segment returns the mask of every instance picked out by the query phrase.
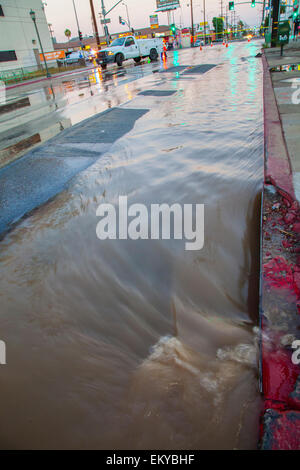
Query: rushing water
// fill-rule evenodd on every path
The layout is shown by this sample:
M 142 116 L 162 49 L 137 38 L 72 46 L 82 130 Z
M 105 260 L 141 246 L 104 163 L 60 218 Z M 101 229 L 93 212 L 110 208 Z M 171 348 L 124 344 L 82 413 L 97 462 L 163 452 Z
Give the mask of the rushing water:
M 177 74 L 152 74 L 139 81 L 139 89 L 175 90 L 176 94 L 163 98 L 136 96 L 136 82 L 127 84 L 128 102 L 124 107 L 150 109 L 136 124 L 133 130 L 118 141 L 96 163 L 73 180 L 68 189 L 32 214 L 1 242 L 0 338 L 7 344 L 7 365 L 0 367 L 1 424 L 0 431 L 0 448 L 208 449 L 221 448 L 255 448 L 257 440 L 260 402 L 257 381 L 256 334 L 258 303 L 259 194 L 261 190 L 263 166 L 262 83 L 261 61 L 255 57 L 260 43 L 240 43 L 226 49 L 221 46 L 200 50 L 187 50 L 173 56 L 178 64 L 191 65 L 201 62 L 219 65 L 203 75 L 183 79 Z M 205 203 L 205 246 L 200 252 L 188 252 L 181 241 L 99 241 L 96 236 L 96 208 L 101 201 L 116 203 L 119 195 L 127 195 L 130 203 Z

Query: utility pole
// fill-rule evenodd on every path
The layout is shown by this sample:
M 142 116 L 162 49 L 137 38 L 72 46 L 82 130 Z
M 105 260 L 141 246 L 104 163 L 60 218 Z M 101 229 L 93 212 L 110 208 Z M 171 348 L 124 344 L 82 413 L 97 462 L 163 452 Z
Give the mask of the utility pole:
M 227 40 L 228 43 L 228 5 L 226 5 L 226 16 L 225 20 L 226 18 L 226 24 L 225 22 L 226 28 L 226 33 L 225 37 Z
M 171 12 L 169 9 L 167 12 L 168 26 L 172 25 L 171 24 Z
M 191 33 L 192 37 L 191 44 L 193 47 L 194 41 L 194 26 L 193 9 L 193 0 L 190 0 L 191 14 L 191 27 L 192 25 Z
M 204 45 L 206 45 L 206 0 L 203 0 L 203 12 L 204 28 Z
M 263 4 L 262 17 L 262 24 L 263 26 L 265 14 L 266 0 L 263 0 Z
M 233 24 L 234 36 L 236 33 L 236 13 L 235 9 L 233 13 L 234 17 L 234 26 Z
M 98 27 L 97 25 L 95 13 L 93 0 L 90 0 L 90 5 L 92 17 L 93 25 L 94 26 L 93 28 L 95 33 L 96 41 L 98 49 L 100 49 L 100 40 L 99 36 Z
M 279 14 L 280 0 L 272 0 L 273 7 L 272 14 L 272 26 L 271 43 L 271 47 L 276 47 L 277 42 L 278 26 Z
M 223 7 L 223 0 L 220 0 L 220 7 L 221 9 L 220 16 L 223 22 L 223 32 L 224 30 L 224 25 L 223 16 L 224 12 Z M 224 33 L 222 35 L 224 38 Z
M 54 39 L 53 36 L 54 30 L 52 28 L 52 24 L 48 24 L 49 31 L 51 36 L 52 42 L 53 43 L 54 42 L 53 39 Z

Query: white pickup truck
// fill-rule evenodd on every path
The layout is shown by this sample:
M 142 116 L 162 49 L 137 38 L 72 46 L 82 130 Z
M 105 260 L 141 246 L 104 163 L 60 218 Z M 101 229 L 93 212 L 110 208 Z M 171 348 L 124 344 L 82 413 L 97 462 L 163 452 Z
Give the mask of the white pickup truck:
M 137 40 L 133 35 L 121 38 L 115 39 L 108 47 L 99 51 L 96 59 L 97 63 L 104 69 L 106 69 L 108 63 L 117 63 L 117 65 L 121 67 L 124 61 L 133 58 L 136 63 L 140 62 L 142 58 L 149 57 L 151 61 L 155 61 L 163 51 L 163 40 L 158 38 L 148 39 L 141 39 Z

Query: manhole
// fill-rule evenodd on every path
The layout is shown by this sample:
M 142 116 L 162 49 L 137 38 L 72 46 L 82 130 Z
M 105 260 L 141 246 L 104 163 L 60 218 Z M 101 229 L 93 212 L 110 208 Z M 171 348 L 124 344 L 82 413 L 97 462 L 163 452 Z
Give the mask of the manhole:
M 175 66 L 171 67 L 167 69 L 165 69 L 161 71 L 162 73 L 166 72 L 170 73 L 169 72 L 173 73 L 171 72 L 179 72 L 186 69 L 189 66 Z
M 170 96 L 176 93 L 176 90 L 147 90 L 140 92 L 139 95 L 148 96 L 159 96 L 157 97 L 164 96 Z
M 184 71 L 183 74 L 203 74 L 207 72 L 217 66 L 214 64 L 200 64 L 202 65 L 193 66 Z

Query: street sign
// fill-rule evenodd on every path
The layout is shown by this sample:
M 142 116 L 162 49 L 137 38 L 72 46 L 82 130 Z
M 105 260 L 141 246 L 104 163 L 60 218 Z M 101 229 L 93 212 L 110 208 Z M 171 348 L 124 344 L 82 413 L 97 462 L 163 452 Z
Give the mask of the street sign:
M 111 19 L 101 19 L 101 24 L 107 24 L 111 23 Z
M 176 8 L 180 7 L 180 0 L 156 0 L 157 7 L 157 11 L 166 11 L 174 9 L 178 9 Z
M 289 41 L 290 28 L 290 24 L 288 20 L 286 20 L 278 23 L 278 40 L 281 45 L 287 44 Z

